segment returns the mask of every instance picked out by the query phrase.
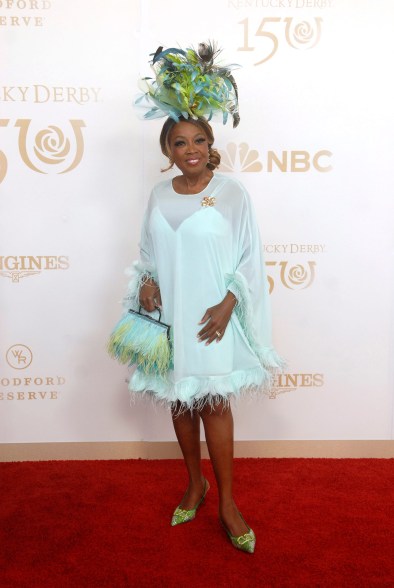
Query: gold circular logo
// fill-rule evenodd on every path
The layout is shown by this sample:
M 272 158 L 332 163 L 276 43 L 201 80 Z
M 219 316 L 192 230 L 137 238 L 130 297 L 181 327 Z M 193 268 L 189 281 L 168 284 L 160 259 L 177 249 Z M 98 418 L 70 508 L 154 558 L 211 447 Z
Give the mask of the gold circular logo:
M 6 360 L 9 366 L 15 369 L 25 369 L 32 363 L 33 357 L 32 351 L 25 345 L 21 344 L 15 344 L 8 349 L 6 353 Z

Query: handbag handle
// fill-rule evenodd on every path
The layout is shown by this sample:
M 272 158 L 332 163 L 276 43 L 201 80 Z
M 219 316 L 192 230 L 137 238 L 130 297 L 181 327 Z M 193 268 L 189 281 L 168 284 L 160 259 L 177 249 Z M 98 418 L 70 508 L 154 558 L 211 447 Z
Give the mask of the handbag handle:
M 158 310 L 159 314 L 159 318 L 158 321 L 161 322 L 161 311 L 159 307 L 156 307 L 155 310 Z M 144 315 L 145 314 L 141 313 L 141 310 L 142 306 L 140 304 L 139 307 L 138 313 L 142 315 L 143 317 Z M 152 312 L 154 312 L 153 310 Z

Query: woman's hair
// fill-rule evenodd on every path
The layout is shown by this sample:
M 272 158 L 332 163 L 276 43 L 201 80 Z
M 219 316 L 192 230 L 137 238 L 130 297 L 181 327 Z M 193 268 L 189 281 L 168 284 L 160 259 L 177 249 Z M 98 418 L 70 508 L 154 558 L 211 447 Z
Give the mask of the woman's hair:
M 217 149 L 212 148 L 214 141 L 213 131 L 209 123 L 203 118 L 194 119 L 190 118 L 186 119 L 180 116 L 179 122 L 186 122 L 200 128 L 204 132 L 208 139 L 209 155 L 209 161 L 207 164 L 207 169 L 214 170 L 219 166 L 221 157 Z M 164 123 L 160 136 L 160 144 L 162 152 L 166 157 L 170 158 L 170 147 L 169 141 L 171 132 L 176 123 L 175 119 L 169 118 Z M 170 159 L 170 166 L 160 171 L 167 171 L 173 167 L 173 163 Z

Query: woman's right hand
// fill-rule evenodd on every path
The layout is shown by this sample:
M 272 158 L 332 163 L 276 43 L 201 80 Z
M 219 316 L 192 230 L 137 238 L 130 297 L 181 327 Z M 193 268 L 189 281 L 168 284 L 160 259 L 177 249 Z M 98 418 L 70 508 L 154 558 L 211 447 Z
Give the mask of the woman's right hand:
M 159 286 L 158 286 L 154 280 L 150 278 L 145 281 L 142 285 L 140 289 L 139 297 L 139 301 L 142 307 L 148 312 L 154 311 L 157 307 L 161 308 L 162 304 Z

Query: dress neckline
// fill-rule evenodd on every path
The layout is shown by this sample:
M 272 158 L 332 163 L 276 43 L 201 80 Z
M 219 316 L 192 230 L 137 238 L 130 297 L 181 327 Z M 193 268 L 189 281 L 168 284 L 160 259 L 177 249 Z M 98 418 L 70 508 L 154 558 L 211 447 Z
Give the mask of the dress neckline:
M 205 188 L 199 192 L 197 193 L 192 194 L 180 193 L 175 190 L 173 184 L 173 179 L 170 180 L 170 185 L 173 193 L 179 196 L 189 196 L 187 197 L 196 196 L 200 196 L 209 188 L 215 177 L 214 173 Z

